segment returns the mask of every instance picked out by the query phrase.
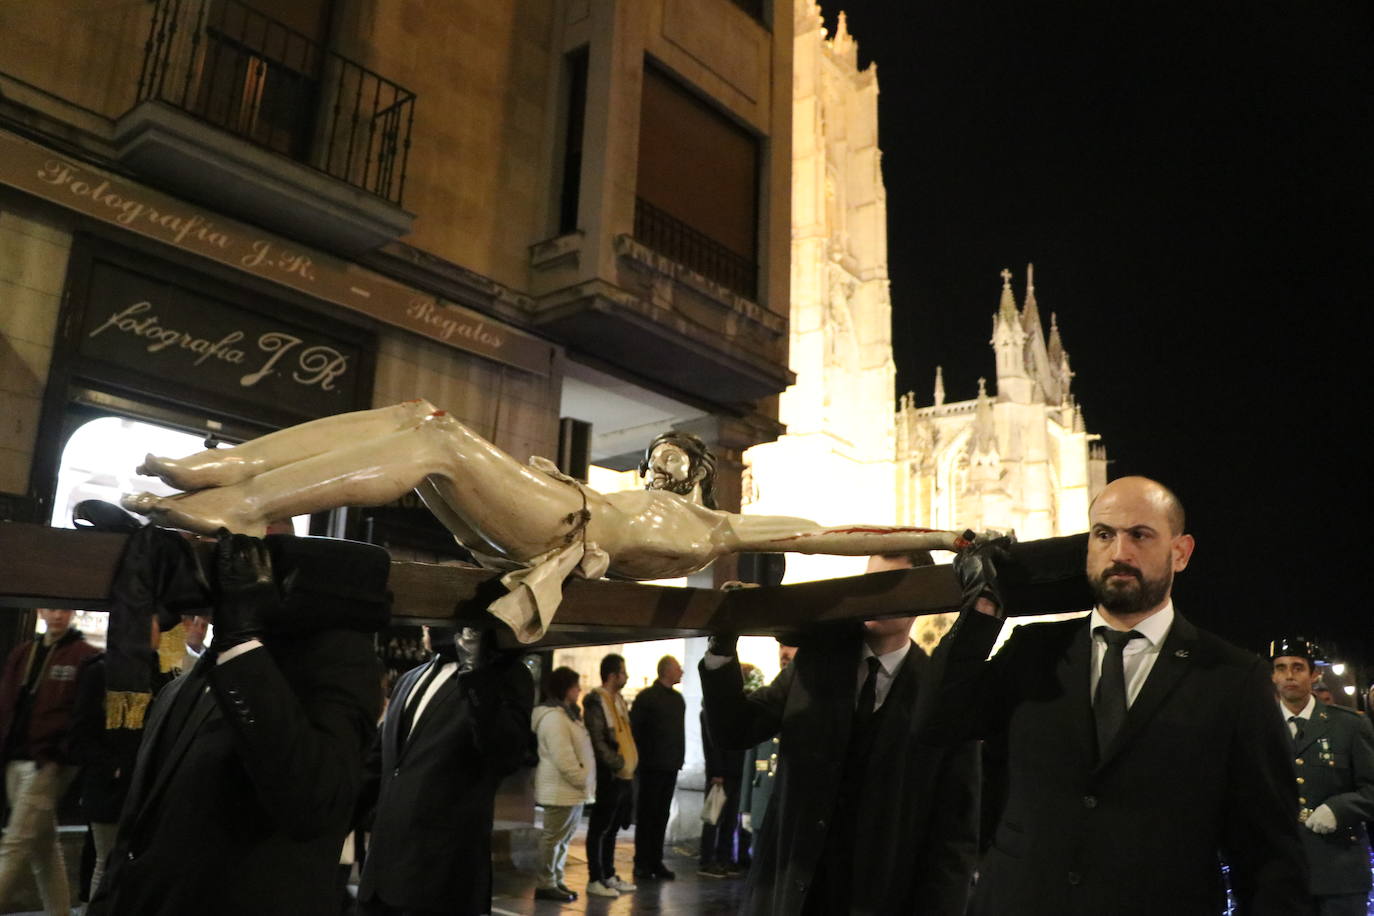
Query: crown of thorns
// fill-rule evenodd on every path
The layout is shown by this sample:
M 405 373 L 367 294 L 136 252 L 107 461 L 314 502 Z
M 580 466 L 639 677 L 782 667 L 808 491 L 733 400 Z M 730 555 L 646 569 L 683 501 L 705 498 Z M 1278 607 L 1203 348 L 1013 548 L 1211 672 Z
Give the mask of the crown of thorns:
M 649 472 L 651 456 L 656 448 L 663 444 L 670 444 L 682 449 L 691 458 L 690 471 L 695 472 L 699 467 L 704 471 L 700 482 L 703 505 L 709 508 L 717 508 L 714 493 L 714 482 L 716 471 L 716 459 L 704 441 L 693 433 L 671 430 L 657 436 L 645 450 L 639 466 L 639 472 L 642 477 Z

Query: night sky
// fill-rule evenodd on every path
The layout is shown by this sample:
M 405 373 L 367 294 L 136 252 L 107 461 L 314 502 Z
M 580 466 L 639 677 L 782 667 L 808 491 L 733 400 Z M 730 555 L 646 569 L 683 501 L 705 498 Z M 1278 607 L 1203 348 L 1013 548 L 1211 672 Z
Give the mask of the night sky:
M 1184 501 L 1199 548 L 1174 589 L 1178 608 L 1197 622 L 1257 651 L 1274 635 L 1300 632 L 1374 664 L 1374 603 L 1370 600 L 1369 449 L 1358 444 L 1369 421 L 1371 218 L 1370 150 L 1373 46 L 1372 4 L 1176 3 L 850 2 L 845 7 L 863 62 L 878 62 L 898 385 L 929 405 L 935 364 L 943 364 L 948 400 L 972 398 L 979 375 L 995 376 L 989 339 L 1004 266 L 1012 268 L 1018 303 L 1024 295 L 1025 264 L 1035 262 L 1037 300 L 1045 322 L 1056 311 L 1089 429 L 1104 436 L 1112 475 L 1145 474 L 1171 485 Z M 823 6 L 831 28 L 840 5 L 826 0 Z

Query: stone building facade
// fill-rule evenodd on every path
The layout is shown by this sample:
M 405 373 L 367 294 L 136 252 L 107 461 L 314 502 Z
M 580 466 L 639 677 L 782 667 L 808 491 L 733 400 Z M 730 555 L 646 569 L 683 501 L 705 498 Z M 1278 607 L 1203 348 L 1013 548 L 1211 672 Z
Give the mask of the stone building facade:
M 826 33 L 819 6 L 809 0 L 796 0 L 792 137 L 792 238 L 790 366 L 797 379 L 779 398 L 779 416 L 787 431 L 775 441 L 755 446 L 747 454 L 749 475 L 746 512 L 808 517 L 826 523 L 897 523 L 894 489 L 895 379 L 891 334 L 891 304 L 887 266 L 887 209 L 878 132 L 878 82 L 876 66 L 858 68 L 856 43 L 841 12 L 833 36 Z M 788 556 L 787 582 L 863 572 L 862 558 Z

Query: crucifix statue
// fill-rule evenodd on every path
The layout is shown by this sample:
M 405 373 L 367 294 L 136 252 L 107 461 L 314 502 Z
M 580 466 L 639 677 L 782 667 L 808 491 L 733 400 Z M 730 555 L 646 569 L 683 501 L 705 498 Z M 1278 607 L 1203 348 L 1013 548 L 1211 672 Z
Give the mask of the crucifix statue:
M 927 549 L 956 550 L 970 543 L 959 533 L 912 527 L 861 525 L 826 527 L 806 519 L 733 513 L 714 508 L 714 459 L 700 438 L 679 431 L 662 434 L 647 449 L 639 472 L 646 478 L 646 489 L 603 494 L 559 472 L 551 462 L 537 457 L 523 465 L 450 415 L 421 399 L 389 407 L 332 416 L 285 429 L 232 448 L 206 450 L 182 459 L 148 456 L 139 470 L 185 492 L 165 498 L 146 493 L 125 495 L 122 505 L 164 525 L 212 535 L 221 529 L 260 536 L 270 521 L 345 506 L 381 505 L 414 489 L 442 524 L 484 565 L 509 570 L 502 580 L 510 591 L 489 608 L 527 642 L 541 637 L 556 611 L 564 579 L 572 573 L 595 579 L 606 573 L 639 580 L 683 576 L 698 571 L 720 556 L 740 552 L 794 552 L 812 554 L 865 555 Z

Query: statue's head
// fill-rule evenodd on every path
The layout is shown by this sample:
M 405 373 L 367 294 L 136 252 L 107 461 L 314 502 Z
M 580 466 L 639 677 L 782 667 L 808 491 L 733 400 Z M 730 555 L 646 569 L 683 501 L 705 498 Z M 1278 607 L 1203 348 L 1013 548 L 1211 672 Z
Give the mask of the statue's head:
M 646 477 L 646 488 L 665 490 L 683 495 L 690 495 L 696 486 L 700 484 L 703 506 L 716 509 L 714 494 L 715 458 L 702 440 L 694 434 L 673 430 L 661 434 L 652 441 L 645 452 L 639 468 L 640 474 Z

